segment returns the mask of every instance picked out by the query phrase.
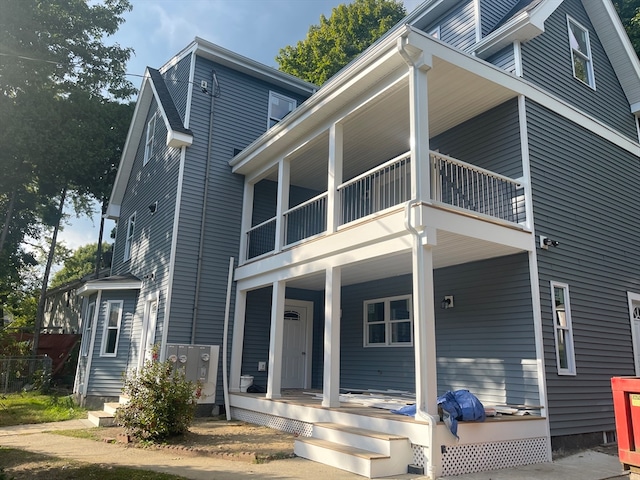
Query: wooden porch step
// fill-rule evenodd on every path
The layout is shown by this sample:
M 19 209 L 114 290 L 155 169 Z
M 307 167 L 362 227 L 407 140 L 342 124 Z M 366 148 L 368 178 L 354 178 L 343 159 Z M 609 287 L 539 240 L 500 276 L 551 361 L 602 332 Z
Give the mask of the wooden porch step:
M 116 411 L 123 406 L 123 404 L 118 402 L 113 402 L 109 403 L 105 403 L 103 407 L 103 410 L 107 413 L 112 414 L 110 415 L 115 415 Z
M 114 415 L 111 414 L 104 411 L 88 411 L 88 420 L 96 426 L 99 427 L 107 427 L 115 425 Z

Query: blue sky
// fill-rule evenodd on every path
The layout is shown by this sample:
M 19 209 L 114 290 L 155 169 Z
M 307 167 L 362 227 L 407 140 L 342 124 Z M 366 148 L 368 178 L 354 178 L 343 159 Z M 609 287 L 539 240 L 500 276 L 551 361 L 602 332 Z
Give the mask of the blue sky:
M 131 75 L 130 79 L 137 88 L 141 85 L 141 78 L 147 65 L 158 69 L 197 36 L 252 59 L 276 68 L 275 58 L 281 48 L 304 39 L 310 26 L 318 23 L 321 15 L 330 16 L 333 8 L 348 1 L 344 0 L 131 0 L 134 9 L 125 15 L 126 21 L 115 35 L 106 39 L 105 44 L 117 43 L 125 47 L 131 47 L 136 51 L 127 65 L 127 70 Z M 98 241 L 99 214 L 93 219 L 72 217 L 59 236 L 70 249 Z M 423 0 L 403 0 L 408 13 L 419 5 Z M 106 241 L 114 223 L 108 220 L 105 231 Z

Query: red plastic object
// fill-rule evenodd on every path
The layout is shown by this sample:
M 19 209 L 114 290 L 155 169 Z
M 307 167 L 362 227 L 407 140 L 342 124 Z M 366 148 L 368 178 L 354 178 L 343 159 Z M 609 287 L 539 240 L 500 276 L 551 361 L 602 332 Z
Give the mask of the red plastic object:
M 640 467 L 640 377 L 613 377 L 611 381 L 614 405 L 619 458 L 622 463 L 631 466 Z

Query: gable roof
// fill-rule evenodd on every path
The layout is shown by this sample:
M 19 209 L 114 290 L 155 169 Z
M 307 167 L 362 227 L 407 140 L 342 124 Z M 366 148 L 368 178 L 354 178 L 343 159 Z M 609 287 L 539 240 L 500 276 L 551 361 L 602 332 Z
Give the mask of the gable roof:
M 154 97 L 158 105 L 158 109 L 167 129 L 167 137 L 166 142 L 167 146 L 177 148 L 191 145 L 193 141 L 193 133 L 185 127 L 162 76 L 158 70 L 147 67 L 130 126 L 106 214 L 107 218 L 116 219 L 120 216 L 120 208 L 137 151 L 139 140 L 145 132 L 147 113 Z

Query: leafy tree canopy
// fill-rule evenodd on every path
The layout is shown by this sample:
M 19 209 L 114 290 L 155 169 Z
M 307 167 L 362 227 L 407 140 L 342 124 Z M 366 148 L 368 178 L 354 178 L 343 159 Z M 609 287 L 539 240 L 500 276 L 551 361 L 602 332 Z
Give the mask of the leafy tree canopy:
M 92 243 L 77 248 L 71 255 L 66 258 L 62 269 L 55 273 L 51 281 L 51 287 L 55 287 L 81 278 L 94 272 L 95 268 L 97 248 L 98 243 Z M 103 242 L 102 252 L 109 250 L 110 245 Z
M 406 11 L 400 0 L 356 0 L 352 3 L 340 5 L 333 9 L 329 20 L 323 14 L 320 18 L 320 25 L 312 25 L 309 30 L 305 39 L 294 46 L 287 46 L 281 50 L 276 58 L 280 70 L 318 85 L 322 84 L 390 29 L 406 15 Z
M 640 0 L 613 0 L 614 5 L 619 15 L 627 33 L 635 50 L 637 55 L 640 57 Z

